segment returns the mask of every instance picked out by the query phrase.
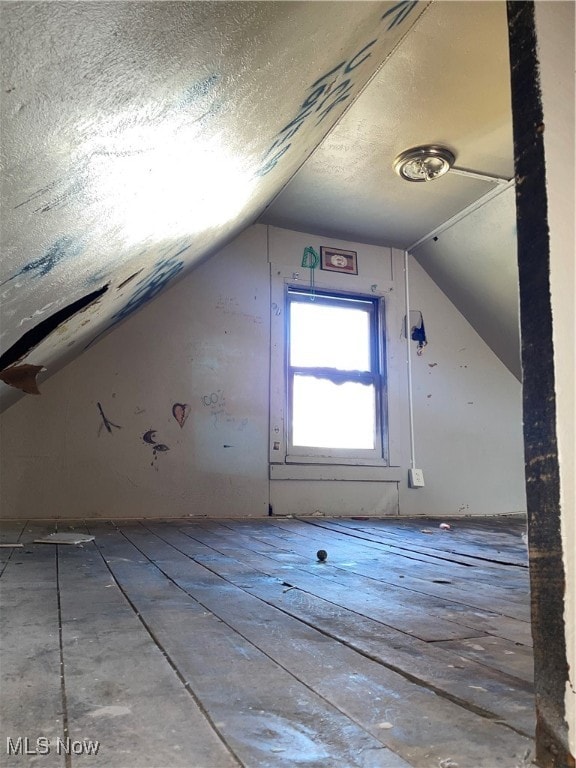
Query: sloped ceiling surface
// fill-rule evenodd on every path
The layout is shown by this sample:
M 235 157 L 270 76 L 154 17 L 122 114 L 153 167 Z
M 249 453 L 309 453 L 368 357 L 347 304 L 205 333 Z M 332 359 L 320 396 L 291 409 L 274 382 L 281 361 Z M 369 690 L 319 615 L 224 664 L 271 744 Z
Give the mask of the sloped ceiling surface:
M 514 173 L 506 10 L 504 2 L 447 2 L 434 2 L 349 110 L 265 213 L 262 219 L 287 228 L 304 225 L 307 230 L 336 232 L 353 239 L 406 248 L 495 187 L 489 181 L 450 173 L 432 183 L 407 183 L 393 170 L 393 161 L 402 150 L 425 144 L 440 144 L 452 150 L 458 167 L 510 179 Z
M 12 382 L 31 373 L 22 366 L 44 367 L 48 376 L 256 218 L 303 163 L 426 8 L 427 2 L 394 2 L 88 2 L 4 3 L 1 8 L 2 60 L 2 240 L 0 296 L 2 302 L 0 379 Z M 0 397 L 9 402 L 12 389 L 1 383 Z
M 514 176 L 506 9 L 503 0 L 483 2 L 392 0 L 385 2 L 76 2 L 4 3 L 0 7 L 2 77 L 1 104 L 2 199 L 0 281 L 0 407 L 7 407 L 22 391 L 37 392 L 36 380 L 52 374 L 255 220 L 327 236 L 412 249 L 412 253 L 511 371 L 520 378 L 514 190 L 499 183 Z M 457 168 L 471 170 L 472 176 L 453 171 L 430 183 L 406 183 L 393 172 L 393 159 L 404 149 L 426 143 L 440 143 L 455 152 Z
M 505 2 L 468 2 L 433 2 L 332 131 L 264 213 L 261 220 L 273 225 L 351 240 L 408 248 L 514 375 L 520 377 L 514 184 L 501 183 L 514 175 L 507 21 Z M 450 149 L 456 157 L 455 167 L 474 172 L 468 176 L 453 171 L 430 183 L 408 183 L 393 171 L 393 161 L 401 151 L 424 144 L 440 144 Z

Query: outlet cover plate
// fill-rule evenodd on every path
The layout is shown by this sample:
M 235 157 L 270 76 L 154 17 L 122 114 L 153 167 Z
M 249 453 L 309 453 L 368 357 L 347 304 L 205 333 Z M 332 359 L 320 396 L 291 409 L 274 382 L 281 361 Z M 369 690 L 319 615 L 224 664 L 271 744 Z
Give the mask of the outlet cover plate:
M 425 486 L 423 470 L 419 469 L 411 468 L 409 471 L 409 486 L 412 488 L 419 488 Z

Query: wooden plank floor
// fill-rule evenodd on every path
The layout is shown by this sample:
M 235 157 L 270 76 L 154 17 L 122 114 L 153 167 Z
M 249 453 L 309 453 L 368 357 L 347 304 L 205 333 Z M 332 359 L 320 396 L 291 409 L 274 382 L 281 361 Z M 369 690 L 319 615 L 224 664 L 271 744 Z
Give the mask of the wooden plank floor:
M 111 768 L 288 768 L 295 765 L 311 768 L 519 768 L 532 764 L 534 712 L 527 556 L 521 536 L 525 523 L 515 518 L 454 520 L 451 531 L 440 530 L 438 520 L 374 519 L 271 519 L 261 520 L 181 521 L 80 521 L 64 524 L 2 523 L 0 543 L 24 543 L 23 548 L 0 548 L 1 649 L 0 765 L 10 768 L 29 766 Z M 53 530 L 91 533 L 95 541 L 79 545 L 37 544 L 34 539 Z M 320 548 L 329 554 L 322 564 L 315 556 Z

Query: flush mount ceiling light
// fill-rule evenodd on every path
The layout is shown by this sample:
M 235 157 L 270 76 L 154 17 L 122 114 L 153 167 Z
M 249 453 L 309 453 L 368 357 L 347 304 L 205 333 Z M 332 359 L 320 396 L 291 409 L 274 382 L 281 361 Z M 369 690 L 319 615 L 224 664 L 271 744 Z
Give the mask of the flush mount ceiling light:
M 448 172 L 455 161 L 455 156 L 451 151 L 444 147 L 436 145 L 425 145 L 406 150 L 397 156 L 393 164 L 394 169 L 403 180 L 414 182 L 423 182 L 436 179 Z

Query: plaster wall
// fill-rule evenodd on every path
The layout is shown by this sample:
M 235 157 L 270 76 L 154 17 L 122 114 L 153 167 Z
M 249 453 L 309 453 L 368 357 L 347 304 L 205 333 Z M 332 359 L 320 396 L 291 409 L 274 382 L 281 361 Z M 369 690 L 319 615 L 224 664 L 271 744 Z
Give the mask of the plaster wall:
M 400 510 L 408 514 L 457 515 L 486 515 L 525 512 L 523 435 L 522 430 L 522 391 L 520 383 L 442 292 L 416 260 L 409 257 L 410 310 L 422 312 L 428 341 L 421 354 L 417 355 L 416 342 L 411 342 L 415 451 L 415 465 L 423 470 L 426 486 L 420 489 L 411 489 L 401 485 Z
M 22 399 L 2 415 L 2 515 L 14 517 L 85 517 L 244 516 L 268 514 L 267 437 L 269 298 L 265 228 L 249 228 L 239 238 L 103 340 L 44 383 L 42 396 Z
M 413 252 L 416 259 L 520 382 L 522 378 L 520 348 L 515 188 L 506 185 L 500 193 L 435 237 L 429 238 Z
M 406 341 L 403 333 L 404 303 L 403 253 L 393 249 L 343 242 L 257 225 L 247 229 L 237 239 L 42 385 L 42 396 L 23 398 L 2 415 L 2 517 L 55 518 L 206 516 L 264 516 L 272 500 L 276 513 L 329 514 L 496 514 L 524 510 L 519 384 L 417 263 L 410 259 L 412 307 L 423 311 L 430 344 L 418 358 L 412 341 L 416 458 L 427 479 L 424 489 L 408 489 L 407 474 L 410 458 Z M 290 273 L 293 261 L 301 261 L 303 245 L 344 247 L 358 252 L 359 273 L 354 290 L 383 292 L 387 306 L 388 466 L 288 466 L 281 457 L 270 464 L 279 385 L 272 364 L 277 337 L 269 328 L 278 316 L 272 311 L 275 283 L 269 276 L 281 262 Z M 317 272 L 317 284 L 351 290 L 352 276 Z

